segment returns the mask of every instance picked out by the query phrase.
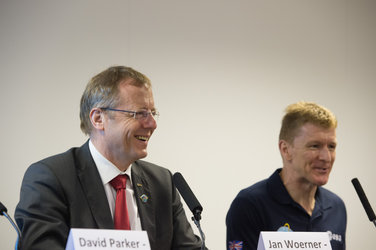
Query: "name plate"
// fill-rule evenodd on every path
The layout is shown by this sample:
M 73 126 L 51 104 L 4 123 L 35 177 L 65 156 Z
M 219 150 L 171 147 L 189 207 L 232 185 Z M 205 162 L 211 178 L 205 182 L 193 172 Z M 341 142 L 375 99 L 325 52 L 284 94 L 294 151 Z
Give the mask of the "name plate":
M 115 230 L 107 229 L 84 229 L 72 228 L 69 234 L 66 246 L 66 250 L 95 250 L 99 249 L 103 250 L 108 249 L 127 249 L 150 250 L 150 245 L 146 231 Z
M 329 238 L 329 234 L 326 232 L 260 232 L 257 250 L 332 250 Z

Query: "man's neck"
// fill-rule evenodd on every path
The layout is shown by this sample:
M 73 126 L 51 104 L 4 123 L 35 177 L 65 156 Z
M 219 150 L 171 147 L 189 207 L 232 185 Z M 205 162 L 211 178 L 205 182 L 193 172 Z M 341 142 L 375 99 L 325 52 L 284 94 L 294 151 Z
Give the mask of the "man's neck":
M 315 205 L 315 195 L 317 190 L 317 186 L 307 182 L 294 178 L 294 176 L 288 173 L 287 169 L 283 169 L 280 173 L 281 178 L 283 183 L 285 187 L 292 199 L 303 207 L 309 215 L 312 215 Z
M 96 150 L 105 158 L 113 164 L 121 171 L 123 172 L 127 170 L 132 163 L 134 161 L 128 161 L 125 159 L 117 159 L 113 157 L 109 149 L 103 145 L 100 141 L 93 139 L 95 138 L 90 138 L 91 141 Z

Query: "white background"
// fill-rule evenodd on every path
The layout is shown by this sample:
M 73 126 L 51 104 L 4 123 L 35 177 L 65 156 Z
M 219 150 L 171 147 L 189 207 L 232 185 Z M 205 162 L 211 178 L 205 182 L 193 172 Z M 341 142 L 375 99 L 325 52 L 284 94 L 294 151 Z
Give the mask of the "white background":
M 327 188 L 337 193 L 346 202 L 348 214 L 347 250 L 374 250 L 375 227 L 369 222 L 350 181 L 354 177 L 358 177 L 372 205 L 376 209 L 375 161 L 376 147 L 375 117 L 376 113 L 376 1 L 370 0 L 228 0 L 153 1 L 105 0 L 0 0 L 0 105 L 1 109 L 0 152 L 0 200 L 7 206 L 12 218 L 19 196 L 19 190 L 24 172 L 30 164 L 43 158 L 83 144 L 87 139 L 79 129 L 79 100 L 86 84 L 92 76 L 112 65 L 125 65 L 133 67 L 149 76 L 153 83 L 155 102 L 162 115 L 150 144 L 147 160 L 182 173 L 204 208 L 201 224 L 207 238 L 207 247 L 216 250 L 225 249 L 225 217 L 231 202 L 239 190 L 267 177 L 281 165 L 277 139 L 284 108 L 289 104 L 300 100 L 313 101 L 328 107 L 337 115 L 339 122 L 337 159 Z M 12 249 L 17 235 L 5 218 L 0 218 L 0 240 L 2 249 Z

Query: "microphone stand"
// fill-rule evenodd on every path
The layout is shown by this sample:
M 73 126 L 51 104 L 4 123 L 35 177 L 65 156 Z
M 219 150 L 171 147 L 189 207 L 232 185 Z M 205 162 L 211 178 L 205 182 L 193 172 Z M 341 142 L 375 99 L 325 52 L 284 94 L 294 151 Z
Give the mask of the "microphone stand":
M 173 175 L 173 180 L 174 184 L 182 196 L 189 208 L 193 214 L 193 215 L 192 219 L 198 228 L 199 231 L 202 239 L 201 250 L 202 250 L 206 249 L 205 244 L 205 236 L 202 230 L 200 225 L 201 213 L 203 209 L 199 202 L 186 182 L 183 176 L 178 172 Z
M 15 229 L 16 230 L 18 235 L 15 246 L 15 250 L 19 249 L 18 248 L 18 244 L 21 237 L 21 233 L 19 229 L 11 218 L 6 211 L 2 211 L 2 215 L 4 215 Z
M 201 250 L 204 250 L 205 248 L 205 236 L 201 228 L 200 222 L 201 218 L 201 211 L 199 210 L 197 210 L 193 212 L 193 217 L 191 218 L 194 222 L 198 229 L 201 236 L 202 241 Z

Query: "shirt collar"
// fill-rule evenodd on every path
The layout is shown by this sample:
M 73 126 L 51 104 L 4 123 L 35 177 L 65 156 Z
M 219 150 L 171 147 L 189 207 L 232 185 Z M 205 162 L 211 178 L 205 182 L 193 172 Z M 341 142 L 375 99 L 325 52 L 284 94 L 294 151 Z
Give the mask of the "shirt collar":
M 127 174 L 130 181 L 130 184 L 132 184 L 131 165 L 127 168 L 127 170 L 123 172 L 119 170 L 116 166 L 102 155 L 96 148 L 93 143 L 89 139 L 89 149 L 95 163 L 97 167 L 99 173 L 102 180 L 103 185 L 109 183 L 112 179 L 121 174 Z
M 280 176 L 281 168 L 279 168 L 271 175 L 267 181 L 267 187 L 268 191 L 275 200 L 282 204 L 289 204 L 294 203 L 293 199 L 291 197 L 288 193 L 287 190 L 283 184 L 282 180 Z
M 275 200 L 282 204 L 296 204 L 296 202 L 292 199 L 284 185 L 280 176 L 280 171 L 281 173 L 282 168 L 278 168 L 267 180 L 267 187 L 268 191 Z M 315 210 L 316 210 L 316 206 L 318 210 L 327 209 L 331 207 L 331 202 L 325 198 L 322 194 L 323 189 L 322 187 L 318 187 L 315 196 L 316 202 L 315 206 Z

